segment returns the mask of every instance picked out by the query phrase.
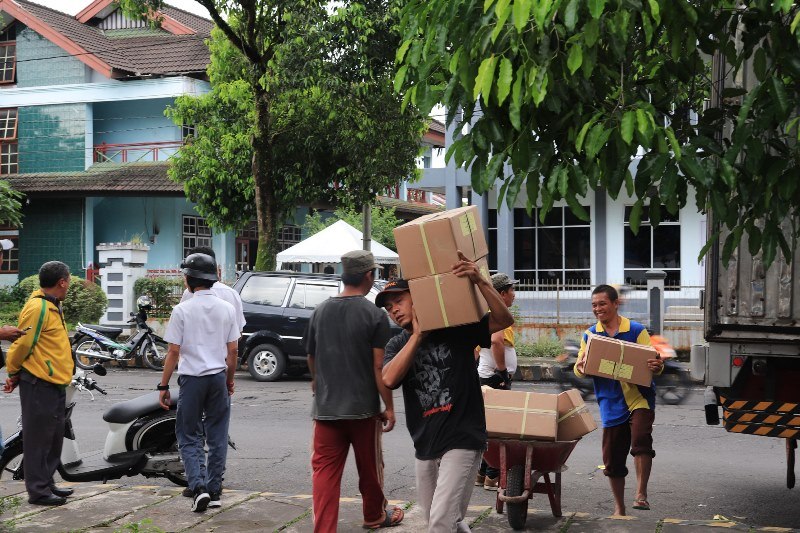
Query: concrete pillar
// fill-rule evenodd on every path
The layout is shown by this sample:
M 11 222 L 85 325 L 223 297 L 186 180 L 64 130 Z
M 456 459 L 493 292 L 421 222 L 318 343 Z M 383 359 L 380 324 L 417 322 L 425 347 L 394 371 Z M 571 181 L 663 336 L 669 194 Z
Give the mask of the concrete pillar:
M 664 293 L 664 281 L 667 274 L 661 270 L 650 270 L 645 273 L 647 283 L 648 305 L 649 325 L 654 334 L 663 334 L 665 308 Z
M 514 221 L 513 210 L 509 208 L 505 202 L 498 205 L 497 214 L 497 266 L 498 272 L 504 272 L 513 278 L 515 261 L 514 254 Z
M 488 216 L 489 210 L 488 193 L 484 193 L 483 195 L 476 193 L 473 189 L 470 192 L 470 205 L 475 205 L 478 209 L 485 236 L 488 243 Z
M 594 213 L 592 220 L 595 236 L 595 245 L 591 252 L 595 255 L 594 261 L 595 269 L 593 281 L 595 284 L 606 283 L 610 281 L 608 277 L 607 252 L 607 215 L 606 211 L 607 201 L 607 195 L 605 189 L 600 188 L 595 192 Z
M 89 103 L 85 105 L 85 148 L 84 152 L 85 156 L 85 160 L 84 164 L 86 170 L 94 164 L 94 148 L 93 113 L 93 103 Z
M 126 328 L 130 313 L 135 310 L 135 301 L 138 295 L 134 294 L 134 285 L 136 280 L 145 276 L 147 271 L 145 267 L 150 246 L 138 243 L 101 243 L 97 248 L 99 255 L 101 286 L 108 298 L 108 309 L 101 319 L 101 325 L 111 325 Z

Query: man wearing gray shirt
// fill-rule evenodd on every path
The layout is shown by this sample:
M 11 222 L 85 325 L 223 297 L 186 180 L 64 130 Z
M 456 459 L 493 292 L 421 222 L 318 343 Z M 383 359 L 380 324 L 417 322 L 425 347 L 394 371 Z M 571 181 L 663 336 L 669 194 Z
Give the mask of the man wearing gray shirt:
M 364 527 L 373 528 L 397 525 L 403 520 L 403 512 L 401 508 L 388 509 L 383 490 L 383 464 L 381 446 L 381 433 L 390 431 L 396 423 L 391 392 L 382 383 L 382 368 L 385 346 L 391 334 L 386 314 L 364 298 L 374 284 L 376 265 L 372 252 L 356 250 L 342 256 L 342 279 L 344 291 L 320 304 L 312 315 L 304 341 L 306 347 L 314 397 L 312 404 L 313 430 L 312 469 L 313 519 L 315 532 L 330 532 L 337 530 L 341 479 L 349 449 L 352 444 L 359 476 L 359 487 L 363 501 Z M 381 398 L 386 409 L 381 413 L 380 404 Z

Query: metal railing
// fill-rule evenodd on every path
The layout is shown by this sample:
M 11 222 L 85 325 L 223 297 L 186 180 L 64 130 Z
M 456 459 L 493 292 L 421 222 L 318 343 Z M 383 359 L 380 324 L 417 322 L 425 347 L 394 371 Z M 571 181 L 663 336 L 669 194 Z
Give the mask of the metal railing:
M 160 142 L 149 142 L 135 143 L 113 144 L 103 143 L 94 146 L 94 163 L 100 163 L 108 162 L 117 163 L 126 163 L 146 161 L 166 161 L 176 154 L 183 144 L 183 141 L 164 141 Z

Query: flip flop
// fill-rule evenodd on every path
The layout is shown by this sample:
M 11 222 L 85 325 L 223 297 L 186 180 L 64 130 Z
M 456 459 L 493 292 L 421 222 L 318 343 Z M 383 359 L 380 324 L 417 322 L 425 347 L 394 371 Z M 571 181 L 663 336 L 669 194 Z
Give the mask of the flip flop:
M 643 500 L 635 500 L 633 506 L 634 509 L 641 510 L 650 510 L 650 505 L 647 500 L 641 499 Z
M 399 525 L 402 521 L 404 517 L 404 512 L 402 508 L 398 507 L 394 507 L 391 511 L 388 507 L 385 512 L 385 517 L 383 521 L 378 523 L 368 525 L 367 523 L 362 526 L 365 529 L 378 529 L 388 527 L 393 527 Z

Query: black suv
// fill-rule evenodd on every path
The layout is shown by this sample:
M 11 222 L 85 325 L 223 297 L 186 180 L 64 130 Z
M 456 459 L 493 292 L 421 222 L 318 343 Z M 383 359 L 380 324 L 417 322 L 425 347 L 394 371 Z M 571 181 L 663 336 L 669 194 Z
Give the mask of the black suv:
M 258 381 L 276 381 L 286 372 L 291 376 L 300 376 L 307 372 L 307 355 L 302 344 L 302 339 L 313 310 L 325 300 L 339 293 L 342 288 L 340 276 L 334 275 L 287 272 L 245 272 L 233 287 L 241 296 L 246 323 L 239 351 L 239 363 L 247 363 L 250 374 Z M 380 289 L 378 282 L 366 297 L 374 302 Z

